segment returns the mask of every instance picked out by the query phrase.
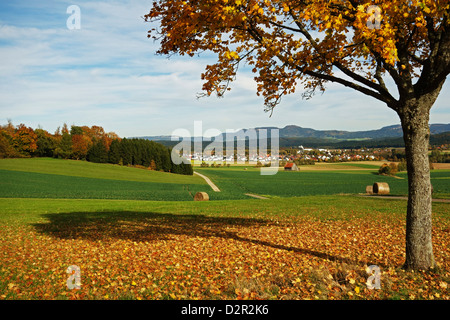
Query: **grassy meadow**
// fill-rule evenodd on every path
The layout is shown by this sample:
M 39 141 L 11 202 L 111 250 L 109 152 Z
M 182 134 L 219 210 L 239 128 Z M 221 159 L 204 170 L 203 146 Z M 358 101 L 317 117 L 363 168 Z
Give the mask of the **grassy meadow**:
M 196 176 L 177 175 L 163 172 L 159 172 L 123 166 L 104 164 L 99 164 L 82 161 L 50 159 L 5 159 L 0 161 L 0 197 L 15 198 L 54 198 L 77 199 L 111 199 L 134 200 L 151 200 L 166 201 L 177 200 L 181 201 L 192 200 L 192 197 L 188 190 L 189 186 L 207 191 L 208 186 L 203 179 Z
M 376 182 L 388 182 L 391 196 L 407 196 L 408 192 L 407 172 L 398 173 L 395 177 L 387 176 L 381 176 L 377 174 L 379 166 L 368 163 L 338 163 L 309 166 L 301 166 L 299 172 L 287 172 L 281 168 L 276 175 L 260 175 L 260 169 L 249 166 L 216 168 L 195 168 L 196 171 L 209 177 L 225 193 L 212 193 L 213 199 L 240 199 L 247 193 L 262 195 L 269 197 L 290 197 L 343 194 L 358 194 L 365 193 L 366 186 L 372 185 Z M 432 170 L 431 179 L 434 189 L 433 198 L 450 198 L 450 170 Z
M 363 163 L 302 167 L 300 172 L 279 172 L 273 176 L 261 176 L 258 169 L 250 167 L 208 168 L 194 168 L 209 177 L 222 191 L 216 193 L 198 176 L 184 176 L 133 168 L 76 161 L 49 159 L 0 159 L 0 299 L 150 299 L 322 299 L 326 300 L 363 299 L 449 300 L 450 266 L 450 203 L 433 203 L 433 231 L 434 251 L 439 268 L 434 272 L 403 272 L 406 200 L 380 199 L 361 196 L 366 186 L 375 182 L 389 182 L 392 195 L 405 195 L 407 191 L 407 176 L 384 177 L 373 174 L 379 166 Z M 432 181 L 437 197 L 449 198 L 450 170 L 433 170 Z M 68 289 L 66 269 L 74 264 L 81 269 L 81 289 Z M 378 265 L 381 270 L 381 289 L 367 289 L 368 265 Z M 207 191 L 213 201 L 193 202 L 191 196 L 198 191 Z M 265 195 L 267 200 L 249 198 L 246 193 Z

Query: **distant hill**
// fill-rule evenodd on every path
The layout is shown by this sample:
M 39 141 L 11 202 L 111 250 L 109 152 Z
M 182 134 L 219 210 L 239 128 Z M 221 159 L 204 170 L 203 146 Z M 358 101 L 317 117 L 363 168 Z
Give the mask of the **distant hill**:
M 317 130 L 309 128 L 304 128 L 294 125 L 289 125 L 279 130 L 280 137 L 287 138 L 291 138 L 300 137 L 304 138 L 308 137 L 313 138 L 336 139 L 342 140 L 359 139 L 368 139 L 389 138 L 402 137 L 403 135 L 402 129 L 400 125 L 387 126 L 376 130 L 358 131 L 350 132 L 352 131 L 329 130 Z M 437 134 L 450 131 L 450 123 L 448 124 L 431 124 L 430 127 L 431 134 Z M 270 127 L 263 127 L 254 129 L 267 129 L 269 132 Z
M 136 138 L 149 140 L 154 141 L 171 141 L 172 137 L 173 136 L 144 136 L 140 137 L 129 137 L 130 139 L 132 138 Z
M 253 128 L 257 131 L 266 129 L 270 138 L 270 129 L 279 129 L 280 147 L 285 147 L 303 145 L 313 147 L 345 147 L 349 148 L 366 147 L 403 146 L 403 133 L 400 125 L 393 125 L 374 130 L 360 131 L 324 130 L 318 130 L 292 125 L 288 125 L 283 128 L 269 127 L 261 127 Z M 430 131 L 432 135 L 430 140 L 431 144 L 441 144 L 450 143 L 450 123 L 448 124 L 430 124 Z M 169 146 L 175 146 L 179 141 L 171 141 L 171 136 L 146 136 L 141 138 L 156 141 Z M 246 129 L 242 129 L 236 133 L 245 133 Z M 223 139 L 225 142 L 226 136 L 223 132 Z
M 279 138 L 279 147 L 295 147 L 301 145 L 305 147 L 318 148 L 343 149 L 379 148 L 400 147 L 404 147 L 403 137 L 395 137 L 371 139 L 365 139 L 339 140 L 335 139 L 313 138 L 308 137 L 304 138 L 294 138 L 291 137 L 287 138 Z M 430 137 L 430 145 L 434 146 L 438 146 L 446 144 L 450 144 L 450 132 L 443 132 L 445 133 L 433 134 Z

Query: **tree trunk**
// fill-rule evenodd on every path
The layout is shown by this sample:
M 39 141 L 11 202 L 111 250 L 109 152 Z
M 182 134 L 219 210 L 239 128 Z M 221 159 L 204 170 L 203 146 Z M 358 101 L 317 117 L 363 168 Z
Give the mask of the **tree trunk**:
M 407 209 L 406 230 L 406 259 L 404 267 L 409 270 L 428 270 L 436 267 L 433 251 L 432 242 L 432 207 L 430 169 L 428 151 L 430 131 L 429 130 L 429 112 L 435 100 L 434 97 L 425 96 L 419 99 L 414 98 L 407 102 L 399 113 L 402 125 L 404 137 L 407 166 L 409 192 Z

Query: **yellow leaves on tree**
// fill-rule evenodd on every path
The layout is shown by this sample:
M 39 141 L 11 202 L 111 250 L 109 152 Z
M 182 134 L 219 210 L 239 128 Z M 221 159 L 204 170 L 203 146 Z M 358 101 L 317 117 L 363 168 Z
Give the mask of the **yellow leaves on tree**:
M 218 60 L 214 66 L 209 66 L 203 76 L 207 96 L 214 92 L 221 96 L 235 76 L 239 63 L 244 60 L 253 67 L 259 87 L 258 93 L 264 95 L 266 106 L 270 109 L 276 105 L 282 95 L 294 92 L 300 82 L 305 89 L 304 97 L 310 97 L 317 89 L 324 90 L 324 84 L 330 81 L 337 82 L 388 103 L 393 101 L 387 90 L 381 77 L 386 73 L 411 74 L 430 53 L 427 47 L 421 47 L 427 40 L 427 29 L 433 20 L 435 28 L 448 14 L 449 6 L 448 1 L 439 0 L 387 1 L 364 1 L 318 0 L 305 2 L 301 1 L 253 0 L 219 0 L 189 1 L 172 0 L 168 1 L 155 1 L 151 10 L 145 17 L 146 21 L 158 22 L 160 26 L 149 31 L 149 37 L 161 40 L 160 54 L 193 54 L 205 51 L 217 52 Z M 342 72 L 350 78 L 345 79 L 336 75 L 336 71 Z M 400 46 L 403 58 L 399 57 Z

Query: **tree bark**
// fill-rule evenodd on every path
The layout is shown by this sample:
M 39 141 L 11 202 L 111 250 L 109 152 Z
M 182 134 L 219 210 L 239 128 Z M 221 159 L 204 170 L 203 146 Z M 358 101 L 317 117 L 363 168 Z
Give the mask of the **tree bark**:
M 429 127 L 429 112 L 437 97 L 437 92 L 436 96 L 427 94 L 418 99 L 416 98 L 411 99 L 404 104 L 399 112 L 403 130 L 407 165 L 409 194 L 408 197 L 406 227 L 406 257 L 404 268 L 410 270 L 428 270 L 436 267 L 433 251 L 432 240 L 432 202 L 429 159 L 428 152 L 430 132 Z

